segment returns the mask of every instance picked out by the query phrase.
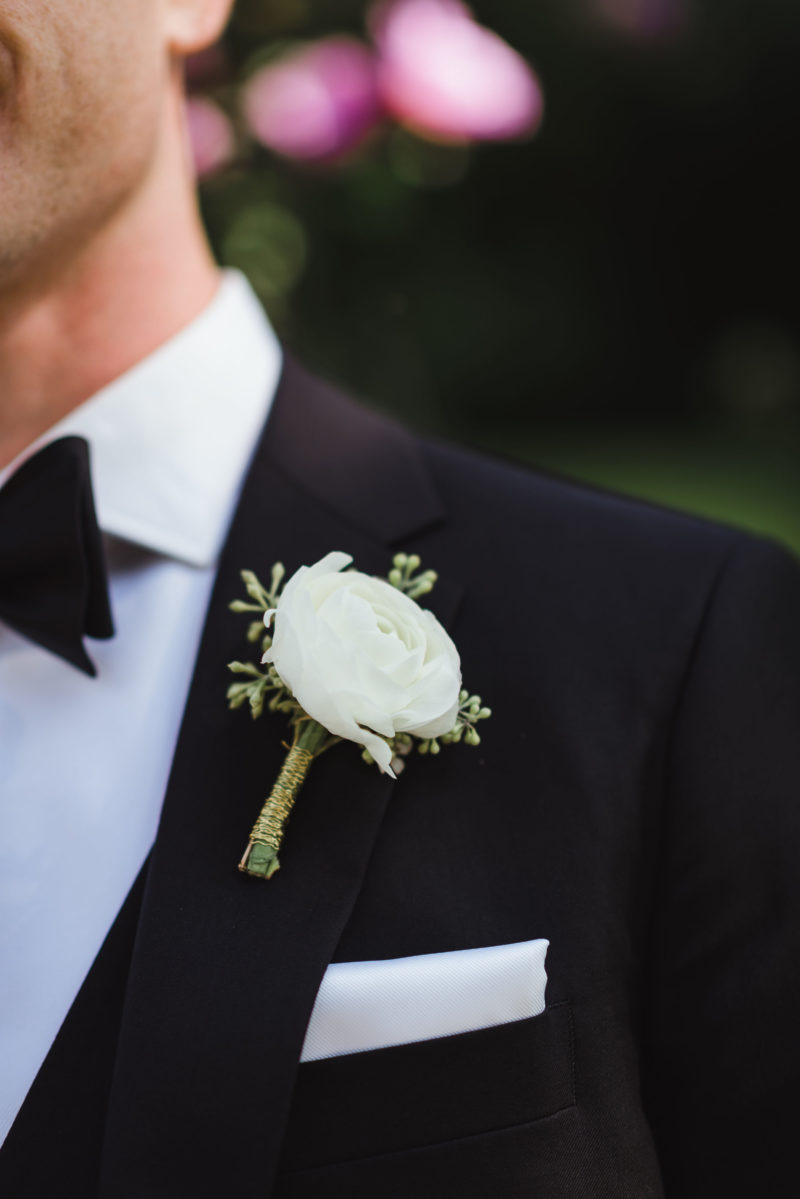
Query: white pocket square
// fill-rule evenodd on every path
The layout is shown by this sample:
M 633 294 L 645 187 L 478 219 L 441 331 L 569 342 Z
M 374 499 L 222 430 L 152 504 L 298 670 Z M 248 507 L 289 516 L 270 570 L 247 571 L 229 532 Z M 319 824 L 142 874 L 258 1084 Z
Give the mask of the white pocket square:
M 477 1030 L 542 1014 L 545 1008 L 547 939 L 378 961 L 337 963 L 329 965 L 319 990 L 303 1046 L 301 1061 L 310 1061 Z

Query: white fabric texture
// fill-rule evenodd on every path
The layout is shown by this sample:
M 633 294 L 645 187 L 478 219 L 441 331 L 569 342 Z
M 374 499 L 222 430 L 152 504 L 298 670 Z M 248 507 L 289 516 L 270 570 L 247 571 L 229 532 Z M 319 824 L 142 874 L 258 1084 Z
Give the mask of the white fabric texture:
M 99 674 L 93 680 L 0 624 L 0 1138 L 2 1142 L 153 842 L 216 565 L 259 430 L 267 416 L 281 367 L 281 350 L 257 300 L 242 276 L 226 272 L 211 305 L 178 335 L 59 423 L 36 446 L 72 432 L 90 442 L 96 503 L 109 554 L 110 586 L 116 634 L 112 640 L 86 642 Z
M 545 1008 L 547 940 L 539 939 L 526 942 L 378 961 L 335 963 L 328 967 L 319 990 L 305 1038 L 301 1061 L 310 1061 L 477 1030 L 541 1014 Z

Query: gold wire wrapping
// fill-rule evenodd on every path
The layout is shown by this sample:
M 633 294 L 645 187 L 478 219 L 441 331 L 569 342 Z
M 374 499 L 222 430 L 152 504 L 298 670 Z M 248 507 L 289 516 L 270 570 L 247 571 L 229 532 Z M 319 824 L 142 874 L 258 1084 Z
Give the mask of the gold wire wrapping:
M 315 755 L 307 749 L 295 745 L 289 751 L 269 797 L 262 809 L 250 835 L 250 844 L 258 843 L 270 847 L 277 853 L 280 849 L 285 829 L 285 825 L 293 806 L 297 795 Z

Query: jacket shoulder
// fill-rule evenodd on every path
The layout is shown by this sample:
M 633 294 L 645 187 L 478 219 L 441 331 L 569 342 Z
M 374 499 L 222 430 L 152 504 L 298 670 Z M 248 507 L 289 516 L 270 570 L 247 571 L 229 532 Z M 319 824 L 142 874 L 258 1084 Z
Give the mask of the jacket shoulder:
M 725 524 L 463 448 L 420 438 L 418 443 L 444 505 L 456 525 L 468 526 L 471 544 L 496 554 L 506 544 L 536 546 L 539 559 L 549 550 L 559 561 L 620 567 L 627 563 L 653 575 L 712 570 L 737 550 L 782 554 L 787 553 L 768 539 Z
M 769 540 L 716 523 L 441 444 L 424 441 L 419 444 L 448 515 L 446 527 L 425 554 L 431 564 L 453 572 L 468 588 L 471 622 L 503 624 L 522 658 L 539 663 L 550 657 L 580 673 L 582 687 L 604 694 L 624 680 L 648 678 L 648 693 L 663 679 L 673 697 L 711 613 L 720 603 L 747 618 L 750 592 L 779 592 L 799 571 L 791 553 Z

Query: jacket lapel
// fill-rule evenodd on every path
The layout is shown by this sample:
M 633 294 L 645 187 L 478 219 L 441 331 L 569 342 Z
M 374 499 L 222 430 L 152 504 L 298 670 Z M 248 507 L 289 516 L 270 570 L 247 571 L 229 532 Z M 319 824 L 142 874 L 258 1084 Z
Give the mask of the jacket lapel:
M 264 575 L 277 559 L 290 571 L 334 548 L 353 552 L 359 569 L 385 574 L 392 545 L 440 522 L 443 515 L 412 439 L 400 429 L 349 404 L 289 360 L 222 556 L 183 722 L 145 891 L 129 979 L 108 1114 L 101 1187 L 103 1199 L 166 1195 L 268 1194 L 278 1156 L 302 1042 L 319 983 L 353 907 L 393 784 L 363 763 L 355 748 L 342 747 L 315 763 L 291 819 L 279 873 L 269 882 L 247 878 L 236 870 L 252 822 L 282 763 L 284 726 L 267 715 L 256 724 L 226 707 L 227 661 L 244 655 L 245 620 L 228 612 L 228 601 L 241 593 L 239 570 L 246 566 Z M 450 597 L 439 587 L 439 608 Z

